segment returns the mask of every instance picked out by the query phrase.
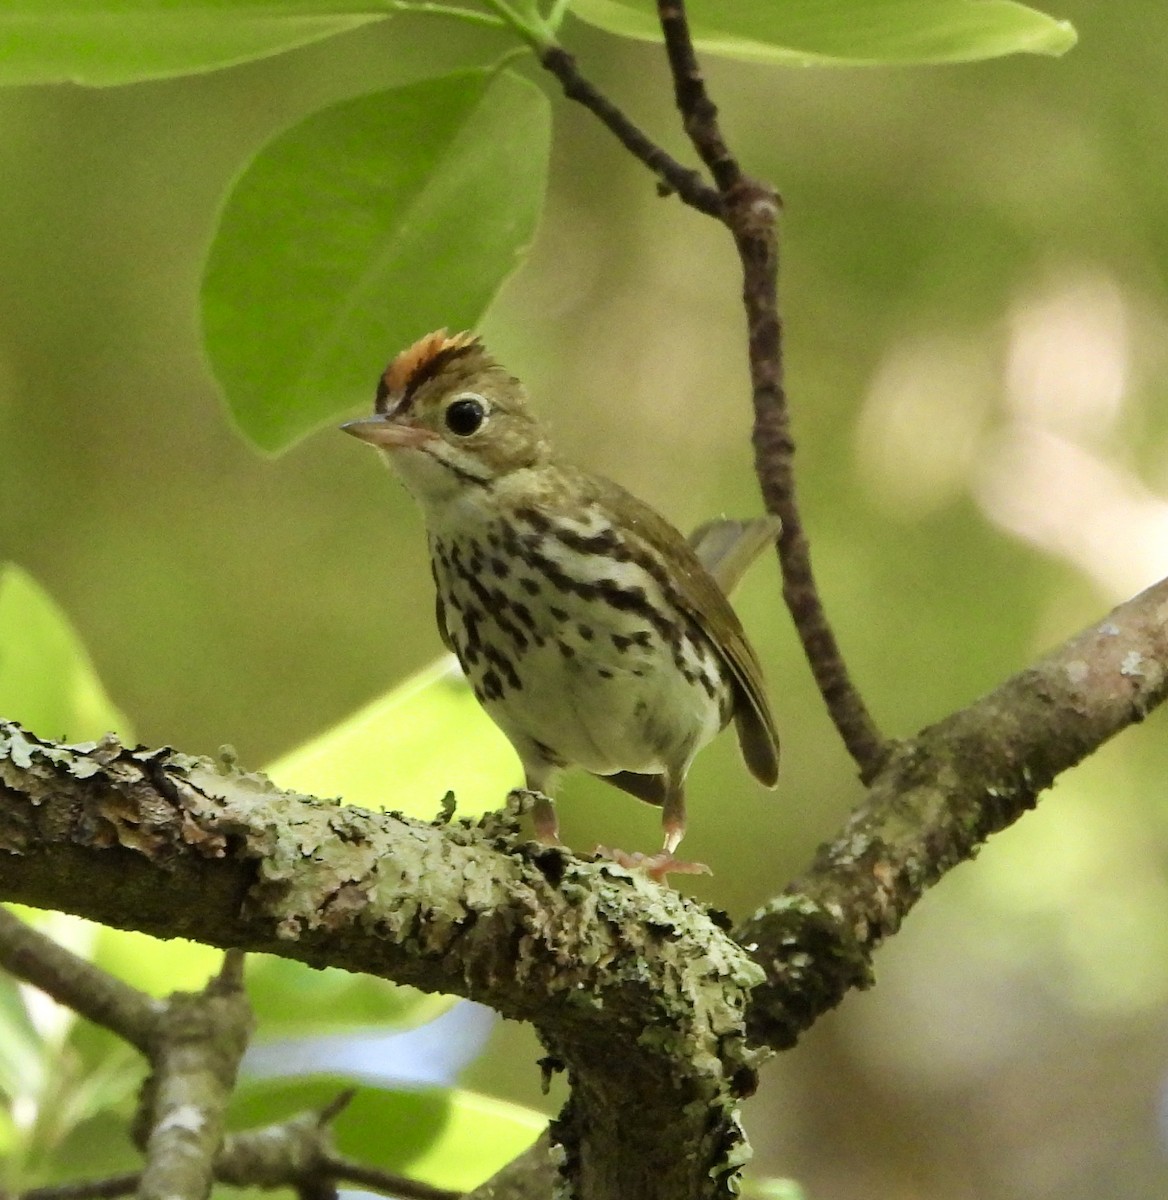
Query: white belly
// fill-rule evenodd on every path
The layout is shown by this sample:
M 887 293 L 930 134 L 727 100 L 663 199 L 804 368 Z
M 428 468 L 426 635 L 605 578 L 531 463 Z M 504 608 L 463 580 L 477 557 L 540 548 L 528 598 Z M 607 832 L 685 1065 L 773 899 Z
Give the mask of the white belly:
M 474 536 L 433 537 L 431 546 L 448 635 L 482 705 L 512 742 L 528 768 L 542 764 L 577 765 L 600 775 L 623 771 L 684 774 L 693 757 L 728 721 L 732 705 L 727 675 L 715 648 L 694 624 L 668 602 L 654 578 L 634 562 L 574 553 L 552 537 L 508 545 L 498 526 L 486 526 Z
M 649 774 L 687 767 L 694 754 L 722 728 L 720 704 L 701 687 L 685 680 L 662 644 L 655 641 L 648 649 L 633 646 L 620 653 L 599 653 L 572 629 L 560 630 L 541 647 L 535 647 L 514 664 L 521 686 L 509 689 L 498 699 L 484 701 L 484 707 L 525 758 L 524 744 L 544 746 L 567 765 L 577 765 L 598 774 L 632 771 Z M 594 630 L 592 642 L 607 632 Z M 566 645 L 573 653 L 565 655 L 560 646 Z

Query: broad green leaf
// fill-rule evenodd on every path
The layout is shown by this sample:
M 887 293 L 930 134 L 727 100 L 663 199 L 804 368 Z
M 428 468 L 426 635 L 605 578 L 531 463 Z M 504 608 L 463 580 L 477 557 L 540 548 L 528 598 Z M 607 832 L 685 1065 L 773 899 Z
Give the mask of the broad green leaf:
M 1077 37 L 1071 24 L 1008 0 L 733 0 L 692 0 L 686 5 L 698 50 L 741 60 L 790 65 L 868 65 L 959 62 L 985 59 L 1016 53 L 1062 54 L 1073 46 Z M 654 0 L 575 0 L 571 12 L 583 21 L 619 35 L 640 40 L 661 41 Z
M 22 1183 L 26 1187 L 68 1183 L 118 1174 L 141 1168 L 141 1156 L 130 1140 L 129 1127 L 134 1107 L 132 1101 L 115 1108 L 107 1108 L 69 1131 L 52 1153 L 38 1157 L 33 1165 L 36 1172 Z M 128 1076 L 135 1083 L 140 1085 L 141 1074 Z
M 127 1044 L 79 1019 L 75 1013 L 32 988 L 20 988 L 2 979 L 0 993 L 5 1002 L 0 1007 L 0 1089 L 17 1119 L 0 1125 L 0 1139 L 5 1143 L 0 1158 L 0 1185 L 14 1191 L 48 1181 L 60 1160 L 74 1161 L 66 1148 L 79 1131 L 114 1108 L 120 1111 L 123 1124 L 133 1110 L 133 1100 L 145 1068 L 139 1055 Z M 13 905 L 14 912 L 75 953 L 88 958 L 100 928 L 59 913 L 36 912 Z
M 360 97 L 320 111 L 268 143 L 238 179 L 226 202 L 207 263 L 202 299 L 205 340 L 212 367 L 240 429 L 259 447 L 275 452 L 358 405 L 371 406 L 375 382 L 388 357 L 434 327 L 469 328 L 476 323 L 529 244 L 543 201 L 550 136 L 549 105 L 542 91 L 513 73 L 472 69 Z
M 362 11 L 360 6 L 306 2 L 282 4 L 267 0 L 187 0 L 179 5 L 172 0 L 6 0 L 0 10 L 0 85 L 68 82 L 100 86 L 210 71 L 283 52 L 385 18 L 386 14 Z
M 449 1008 L 454 998 L 428 995 L 382 980 L 334 969 L 318 970 L 293 961 L 257 954 L 247 958 L 248 993 L 265 1036 L 286 1036 L 328 1032 L 354 1025 L 366 1028 L 374 1024 L 401 1027 L 426 1021 Z M 150 995 L 162 997 L 176 990 L 199 991 L 222 964 L 222 951 L 180 939 L 162 941 L 142 933 L 97 927 L 97 938 L 92 960 L 104 969 Z
M 333 968 L 318 970 L 295 961 L 264 955 L 250 955 L 247 968 L 248 993 L 259 1020 L 260 1031 L 265 1038 L 319 1034 L 348 1026 L 398 1028 L 431 1020 L 456 1002 L 453 997 L 428 995 L 410 987 Z
M 62 1052 L 51 1064 L 51 1077 L 43 1099 L 48 1119 L 47 1157 L 53 1157 L 58 1145 L 88 1122 L 112 1110 L 127 1116 L 133 1111 L 134 1101 L 147 1067 L 140 1055 L 128 1045 L 107 1037 L 104 1042 L 104 1054 L 94 1063 L 84 1063 L 71 1046 L 62 1047 Z
M 806 1194 L 802 1187 L 795 1181 L 787 1178 L 771 1177 L 754 1178 L 749 1175 L 741 1181 L 741 1194 L 745 1200 L 807 1200 Z
M 97 965 L 140 990 L 160 998 L 174 991 L 198 991 L 218 972 L 223 960 L 222 950 L 177 938 L 164 941 L 136 931 L 114 929 L 98 926 L 95 946 L 92 958 Z
M 98 679 L 88 654 L 64 613 L 27 573 L 12 563 L 0 565 L 0 716 L 17 721 L 44 738 L 65 738 L 77 741 L 97 739 L 113 729 L 126 741 L 132 738 L 129 720 L 114 706 Z
M 9 1177 L 12 1162 L 18 1146 L 20 1135 L 9 1107 L 0 1104 L 0 1163 L 5 1169 L 0 1169 L 0 1184 L 10 1191 L 19 1182 Z
M 461 1190 L 472 1189 L 528 1147 L 547 1125 L 547 1118 L 532 1110 L 458 1089 L 399 1091 L 362 1086 L 334 1125 L 339 1152 L 388 1171 L 397 1171 L 439 1187 Z M 352 1082 L 340 1076 L 308 1079 L 242 1080 L 231 1103 L 230 1128 L 236 1130 L 267 1124 L 307 1110 L 322 1108 Z
M 476 1187 L 529 1147 L 546 1127 L 548 1118 L 533 1110 L 472 1092 L 454 1091 L 446 1122 L 439 1135 L 409 1166 L 409 1174 L 435 1186 L 461 1191 Z
M 447 792 L 454 791 L 460 815 L 476 816 L 501 806 L 508 791 L 522 782 L 519 762 L 508 742 L 479 706 L 451 657 L 431 665 L 388 694 L 265 769 L 277 785 L 320 796 L 340 795 L 343 800 L 371 809 L 399 811 L 424 820 L 435 817 Z

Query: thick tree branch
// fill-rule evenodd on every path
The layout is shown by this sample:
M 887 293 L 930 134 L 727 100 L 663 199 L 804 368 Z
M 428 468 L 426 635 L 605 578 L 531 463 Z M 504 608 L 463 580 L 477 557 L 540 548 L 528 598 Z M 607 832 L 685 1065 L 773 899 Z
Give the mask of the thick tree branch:
M 985 697 L 898 746 L 859 807 L 836 838 L 821 848 L 809 870 L 740 928 L 737 934 L 767 973 L 767 983 L 754 993 L 750 1015 L 751 1035 L 778 1049 L 790 1045 L 821 1013 L 837 1004 L 849 989 L 869 983 L 871 955 L 931 885 L 955 865 L 974 856 L 981 843 L 1028 811 L 1053 780 L 1168 698 L 1168 582 L 1156 584 Z
M 265 780 L 172 752 L 55 745 L 0 721 L 0 898 L 65 909 L 116 925 L 283 954 L 481 999 L 510 1017 L 534 1021 L 554 1055 L 570 1065 L 574 1103 L 557 1128 L 569 1164 L 591 1196 L 719 1195 L 740 1143 L 734 1116 L 735 1100 L 752 1089 L 757 1062 L 743 1035 L 746 1020 L 757 1043 L 781 1047 L 868 976 L 870 955 L 932 882 L 1032 806 L 1040 789 L 1168 696 L 1168 587 L 1165 580 L 992 693 L 899 746 L 862 805 L 807 873 L 738 931 L 759 967 L 693 902 L 608 863 L 590 863 L 520 840 L 512 814 L 433 826 L 281 793 Z M 528 1161 L 534 1179 L 548 1166 L 536 1156 Z M 619 1148 L 615 1158 L 599 1153 L 605 1139 Z M 674 1153 L 678 1146 L 697 1146 L 692 1159 Z
M 585 862 L 520 840 L 510 816 L 484 818 L 480 824 L 427 825 L 280 793 L 264 780 L 170 752 L 57 746 L 0 722 L 0 897 L 56 907 L 125 927 L 265 950 L 478 998 L 509 1016 L 534 1021 L 554 1053 L 571 1065 L 578 1109 L 560 1125 L 570 1158 L 591 1162 L 588 1137 L 612 1137 L 622 1144 L 625 1196 L 668 1195 L 629 1162 L 665 1169 L 656 1157 L 697 1135 L 685 1123 L 699 1097 L 703 1112 L 719 1113 L 718 1137 L 733 1132 L 733 1099 L 751 1090 L 756 1061 L 739 1035 L 745 1018 L 757 1042 L 781 1048 L 869 974 L 870 956 L 930 884 L 1031 807 L 1049 782 L 1168 697 L 1168 587 L 1165 580 L 985 697 L 899 746 L 862 805 L 804 875 L 737 932 L 767 978 L 697 905 L 610 864 Z M 589 1194 L 622 1194 L 612 1180 Z M 716 1155 L 699 1139 L 705 1170 Z M 527 1164 L 536 1176 L 548 1166 L 535 1156 Z
M 533 1021 L 553 1054 L 568 1065 L 575 1096 L 559 1132 L 587 1194 L 596 1198 L 721 1197 L 743 1153 L 736 1103 L 752 1087 L 759 1054 L 746 1046 L 743 1019 L 749 992 L 762 976 L 750 959 L 696 904 L 610 863 L 587 863 L 519 839 L 513 818 L 490 816 L 474 828 L 466 823 L 430 825 L 278 792 L 268 781 L 167 751 L 62 746 L 41 741 L 10 723 L 0 723 L 0 897 L 77 912 L 117 926 L 276 953 L 477 998 L 511 1017 Z

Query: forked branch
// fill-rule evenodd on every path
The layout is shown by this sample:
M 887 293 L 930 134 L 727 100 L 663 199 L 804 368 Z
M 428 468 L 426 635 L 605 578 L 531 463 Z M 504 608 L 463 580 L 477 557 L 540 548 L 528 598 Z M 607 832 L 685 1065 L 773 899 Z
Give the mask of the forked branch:
M 887 747 L 850 675 L 819 594 L 811 563 L 809 544 L 797 501 L 789 409 L 783 381 L 782 324 L 777 299 L 779 196 L 772 186 L 746 176 L 724 138 L 694 50 L 682 0 L 659 0 L 658 7 L 678 106 L 686 131 L 715 183 L 679 163 L 630 120 L 610 99 L 581 75 L 573 57 L 559 46 L 541 49 L 540 63 L 558 78 L 567 96 L 591 110 L 635 156 L 688 205 L 725 223 L 734 238 L 742 265 L 754 414 L 753 440 L 756 473 L 766 508 L 783 522 L 777 548 L 783 579 L 783 595 L 824 702 L 865 783 L 872 781 L 885 759 Z

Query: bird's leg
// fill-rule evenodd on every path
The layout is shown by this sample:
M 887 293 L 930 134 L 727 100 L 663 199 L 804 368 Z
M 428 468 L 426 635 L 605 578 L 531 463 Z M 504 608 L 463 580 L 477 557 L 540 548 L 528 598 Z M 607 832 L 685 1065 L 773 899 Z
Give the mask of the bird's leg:
M 558 817 L 553 800 L 540 790 L 528 789 L 533 797 L 532 818 L 537 840 L 546 845 L 559 845 Z
M 525 767 L 525 788 L 512 790 L 511 795 L 530 805 L 536 840 L 545 845 L 559 845 L 558 816 L 553 801 L 548 794 L 555 776 L 548 770 Z
M 662 812 L 662 825 L 664 832 L 663 853 L 672 855 L 684 836 L 686 821 L 684 782 L 670 779 Z
M 558 817 L 552 800 L 544 793 L 536 789 L 524 787 L 512 789 L 508 794 L 508 808 L 518 816 L 531 813 L 537 840 L 548 845 L 558 844 Z

